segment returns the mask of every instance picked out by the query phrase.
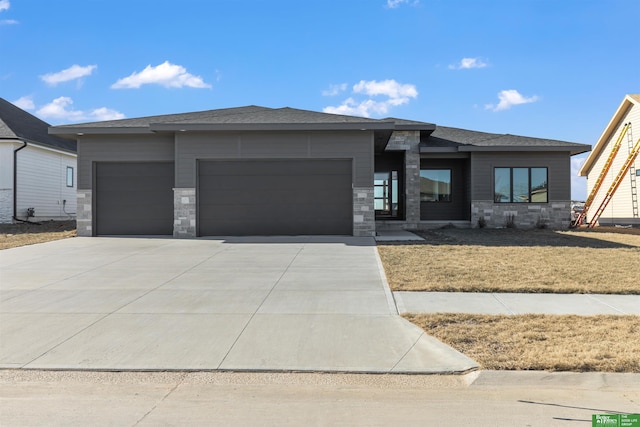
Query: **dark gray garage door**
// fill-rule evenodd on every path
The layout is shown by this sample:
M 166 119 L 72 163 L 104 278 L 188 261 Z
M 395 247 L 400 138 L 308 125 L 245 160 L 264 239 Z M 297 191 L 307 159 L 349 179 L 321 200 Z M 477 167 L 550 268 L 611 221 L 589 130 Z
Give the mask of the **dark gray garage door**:
M 198 204 L 199 234 L 203 236 L 226 235 L 352 235 L 352 160 L 308 160 L 200 161 L 198 169 L 199 181 Z
M 173 235 L 173 204 L 174 164 L 169 162 L 139 162 L 137 163 L 97 163 L 95 173 L 96 180 L 95 185 L 96 235 Z

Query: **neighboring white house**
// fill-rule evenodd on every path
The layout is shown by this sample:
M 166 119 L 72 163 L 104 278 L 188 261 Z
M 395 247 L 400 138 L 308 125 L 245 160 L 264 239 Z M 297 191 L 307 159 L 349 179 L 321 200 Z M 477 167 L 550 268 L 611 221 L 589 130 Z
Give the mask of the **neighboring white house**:
M 591 194 L 605 166 L 617 141 L 620 141 L 619 150 L 615 156 L 608 171 L 602 179 L 602 184 L 595 195 L 587 214 L 587 223 L 591 221 L 601 205 L 617 176 L 623 167 L 633 149 L 640 141 L 640 94 L 630 94 L 626 95 L 580 170 L 578 175 L 587 177 L 588 194 Z M 602 225 L 624 225 L 635 224 L 640 225 L 640 220 L 638 208 L 638 188 L 640 184 L 640 156 L 638 156 L 621 179 L 619 186 L 606 205 L 598 221 Z
M 17 219 L 30 221 L 75 219 L 76 211 L 77 167 L 76 142 L 48 134 L 49 124 L 43 121 L 5 100 L 0 97 L 0 223 L 10 223 Z

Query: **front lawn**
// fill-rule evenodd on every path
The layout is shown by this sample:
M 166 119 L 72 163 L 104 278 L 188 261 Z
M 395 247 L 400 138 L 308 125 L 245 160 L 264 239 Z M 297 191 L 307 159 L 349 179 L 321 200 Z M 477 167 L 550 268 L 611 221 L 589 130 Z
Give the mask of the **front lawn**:
M 429 334 L 444 342 L 478 362 L 482 369 L 501 370 L 524 370 L 626 372 L 640 373 L 640 316 L 621 316 L 609 315 L 587 316 L 563 315 L 493 315 L 439 314 L 409 314 L 402 316 L 421 327 Z
M 640 230 L 619 230 L 625 233 L 612 232 L 493 229 L 442 229 L 421 233 L 427 241 L 414 244 L 380 244 L 378 248 L 391 289 L 395 291 L 502 292 L 593 293 L 618 294 L 640 294 L 640 285 L 638 269 L 640 265 Z

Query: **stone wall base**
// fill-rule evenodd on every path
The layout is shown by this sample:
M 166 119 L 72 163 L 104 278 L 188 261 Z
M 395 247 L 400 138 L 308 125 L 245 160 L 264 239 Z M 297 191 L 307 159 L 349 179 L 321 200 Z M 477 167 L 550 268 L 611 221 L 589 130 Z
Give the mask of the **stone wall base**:
M 13 222 L 13 193 L 12 189 L 0 189 L 0 224 L 7 224 Z
M 77 189 L 77 214 L 76 218 L 77 226 L 77 236 L 82 237 L 88 237 L 93 236 L 92 221 L 92 190 L 85 190 Z
M 174 188 L 174 215 L 173 236 L 176 238 L 196 238 L 196 188 Z
M 511 227 L 527 229 L 528 228 L 536 228 L 567 229 L 570 225 L 570 207 L 571 203 L 568 201 L 556 201 L 546 204 L 493 203 L 493 201 L 473 201 L 471 209 L 472 210 L 471 227 L 478 227 L 482 224 L 489 228 L 496 228 Z
M 374 192 L 372 187 L 354 187 L 353 192 L 353 235 L 359 237 L 368 237 L 375 236 L 375 227 Z

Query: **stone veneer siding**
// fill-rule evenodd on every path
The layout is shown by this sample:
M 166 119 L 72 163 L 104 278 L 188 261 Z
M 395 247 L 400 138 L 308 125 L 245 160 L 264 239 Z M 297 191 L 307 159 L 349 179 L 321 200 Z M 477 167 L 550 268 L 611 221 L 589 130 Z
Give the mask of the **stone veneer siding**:
M 375 235 L 375 222 L 374 199 L 374 191 L 372 187 L 354 187 L 353 192 L 353 235 L 362 237 L 365 236 L 369 237 Z
M 89 237 L 93 235 L 92 224 L 92 190 L 83 190 L 79 189 L 77 192 L 77 215 L 76 219 L 77 223 L 77 236 L 82 237 Z
M 405 219 L 402 226 L 403 229 L 417 229 L 420 221 L 420 154 L 419 150 L 420 136 L 420 131 L 394 131 L 387 146 L 386 151 L 405 151 Z
M 492 201 L 482 201 L 476 200 L 472 202 L 472 208 L 471 227 L 478 227 L 479 218 L 484 217 L 487 228 L 497 228 L 506 227 L 508 222 L 509 217 L 513 217 L 513 222 L 517 228 L 535 228 L 543 225 L 551 229 L 567 229 L 570 224 L 570 201 L 555 201 L 547 204 L 507 203 L 495 203 Z
M 196 192 L 195 188 L 174 188 L 174 215 L 173 236 L 176 238 L 196 238 Z
M 13 211 L 13 193 L 12 189 L 0 189 L 0 223 L 12 223 Z

